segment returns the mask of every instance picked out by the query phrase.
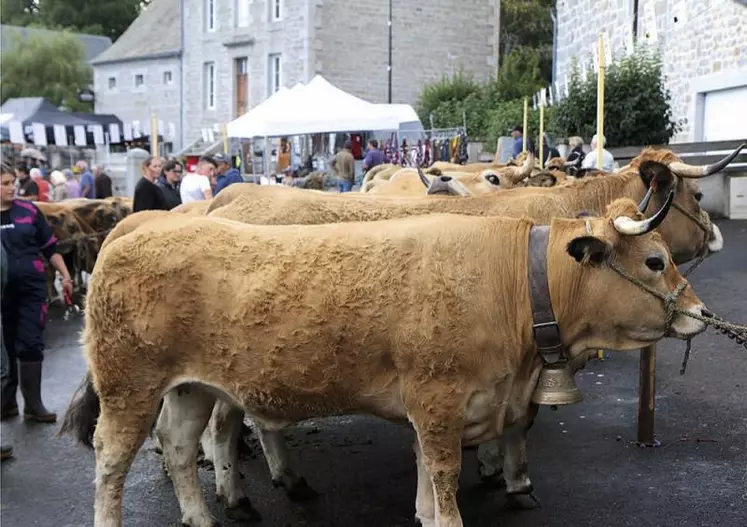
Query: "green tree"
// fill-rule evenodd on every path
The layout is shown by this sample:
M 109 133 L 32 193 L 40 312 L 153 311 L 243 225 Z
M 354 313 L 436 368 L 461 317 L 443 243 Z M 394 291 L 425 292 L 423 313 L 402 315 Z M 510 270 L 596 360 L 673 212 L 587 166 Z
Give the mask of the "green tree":
M 539 90 L 549 84 L 542 71 L 543 67 L 543 60 L 541 50 L 524 46 L 515 47 L 509 55 L 505 57 L 498 73 L 495 89 L 501 96 L 501 100 L 511 100 L 533 95 Z
M 40 5 L 40 20 L 46 27 L 55 28 L 67 28 L 76 32 L 106 35 L 114 41 L 123 33 L 147 5 L 150 0 L 41 0 Z M 153 38 L 159 38 L 155 34 Z
M 39 3 L 35 0 L 0 0 L 0 13 L 2 16 L 2 22 L 4 25 L 27 26 L 35 22 L 38 16 Z
M 612 63 L 605 71 L 605 102 L 604 133 L 608 147 L 667 144 L 673 135 L 681 129 L 681 123 L 672 118 L 671 95 L 665 84 L 660 56 L 643 48 L 632 55 Z M 597 75 L 587 75 L 586 79 L 580 76 L 578 65 L 574 62 L 571 69 L 569 95 L 557 107 L 557 126 L 565 135 L 578 135 L 588 139 L 596 133 L 597 94 Z M 589 65 L 588 71 L 593 71 Z
M 502 67 L 519 48 L 531 48 L 539 59 L 540 78 L 544 81 L 543 85 L 548 85 L 552 79 L 553 39 L 552 6 L 554 0 L 501 0 L 500 37 L 500 63 Z M 521 55 L 526 57 L 526 51 L 522 51 Z
M 62 105 L 73 111 L 91 111 L 90 104 L 78 102 L 77 97 L 79 91 L 90 86 L 92 82 L 92 69 L 85 61 L 84 46 L 76 36 L 66 31 L 56 35 L 31 35 L 27 38 L 15 37 L 16 42 L 0 55 L 0 69 L 1 73 L 0 88 L 3 103 L 9 98 L 22 97 L 43 97 L 58 106 Z

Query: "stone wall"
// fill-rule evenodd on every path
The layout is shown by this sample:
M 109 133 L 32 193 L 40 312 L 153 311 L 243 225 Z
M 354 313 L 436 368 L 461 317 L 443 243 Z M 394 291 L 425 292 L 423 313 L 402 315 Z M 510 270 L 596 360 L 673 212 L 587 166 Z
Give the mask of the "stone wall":
M 254 107 L 268 97 L 269 81 L 269 54 L 280 53 L 282 58 L 282 84 L 289 87 L 299 81 L 305 81 L 306 20 L 310 0 L 284 0 L 284 19 L 276 23 L 270 21 L 270 0 L 244 0 L 250 2 L 250 21 L 248 27 L 237 27 L 236 1 L 216 0 L 217 26 L 214 32 L 206 32 L 205 0 L 185 0 L 185 18 L 188 32 L 185 38 L 184 60 L 185 68 L 185 101 L 186 145 L 200 137 L 202 128 L 229 121 L 236 117 L 235 58 L 248 58 L 249 96 L 249 108 Z M 205 89 L 205 62 L 214 62 L 216 66 L 216 107 L 212 110 L 207 109 Z
M 106 114 L 115 114 L 124 122 L 140 121 L 142 130 L 150 130 L 151 116 L 155 112 L 159 120 L 174 123 L 176 129 L 175 150 L 180 147 L 180 100 L 179 85 L 181 77 L 179 57 L 151 60 L 120 63 L 109 63 L 96 66 L 94 72 L 95 112 Z M 143 74 L 144 82 L 142 87 L 135 88 L 135 75 Z M 171 72 L 171 84 L 164 83 L 164 74 L 167 70 Z M 109 89 L 109 77 L 116 78 L 116 88 Z M 169 132 L 166 124 L 165 132 Z
M 414 0 L 400 0 L 393 4 L 393 77 L 392 86 L 393 102 L 415 104 L 424 83 L 440 79 L 442 75 L 455 72 L 462 68 L 480 80 L 487 80 L 496 73 L 500 0 L 475 0 L 466 5 L 462 0 L 433 0 L 425 3 Z M 313 0 L 315 4 L 315 30 L 312 48 L 314 52 L 314 70 L 342 89 L 372 102 L 386 103 L 388 94 L 388 2 L 384 0 Z
M 652 42 L 654 35 L 662 54 L 667 85 L 672 93 L 673 113 L 676 119 L 687 119 L 682 131 L 673 138 L 673 143 L 694 141 L 694 117 L 695 92 L 692 83 L 709 74 L 747 69 L 747 8 L 743 3 L 732 0 L 639 0 L 639 42 Z M 633 24 L 633 0 L 557 0 L 558 24 L 556 70 L 557 79 L 562 82 L 570 67 L 572 57 L 589 62 L 600 31 L 605 32 L 614 52 L 621 54 Z

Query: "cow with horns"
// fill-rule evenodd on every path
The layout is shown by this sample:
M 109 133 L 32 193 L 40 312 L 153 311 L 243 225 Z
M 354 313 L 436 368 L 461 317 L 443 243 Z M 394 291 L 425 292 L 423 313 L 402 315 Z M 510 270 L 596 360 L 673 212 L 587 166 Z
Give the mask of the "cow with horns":
M 280 481 L 290 473 L 282 446 L 281 428 L 307 418 L 365 412 L 414 427 L 418 478 L 415 512 L 423 525 L 462 526 L 456 496 L 463 444 L 480 444 L 514 428 L 525 430 L 532 392 L 543 363 L 534 346 L 527 271 L 537 257 L 547 269 L 548 292 L 569 358 L 581 356 L 590 348 L 638 349 L 665 336 L 687 339 L 705 330 L 705 324 L 686 315 L 700 315 L 705 308 L 680 275 L 660 234 L 651 231 L 664 221 L 675 194 L 671 190 L 659 211 L 646 219 L 627 198 L 613 202 L 602 217 L 551 220 L 543 246 L 529 252 L 536 227 L 530 219 L 436 215 L 370 223 L 292 227 L 246 225 L 214 218 L 176 216 L 115 240 L 101 254 L 90 284 L 83 341 L 89 371 L 67 414 L 63 429 L 96 446 L 95 526 L 112 527 L 122 525 L 122 495 L 126 474 L 146 435 L 162 396 L 166 401 L 156 429 L 186 526 L 203 527 L 215 525 L 198 486 L 196 467 L 198 440 L 210 417 L 217 395 L 246 411 L 257 424 L 274 479 Z M 257 518 L 247 496 L 234 484 L 232 496 L 220 495 L 229 506 Z M 672 317 L 659 296 L 677 290 L 677 311 Z M 168 276 L 190 276 L 179 288 L 173 288 Z M 631 302 L 608 303 L 610 289 Z M 286 270 L 300 269 L 315 261 L 316 274 Z M 216 468 L 223 465 L 225 451 L 216 447 Z M 218 330 L 203 334 L 205 320 Z M 368 324 L 350 324 L 351 317 Z

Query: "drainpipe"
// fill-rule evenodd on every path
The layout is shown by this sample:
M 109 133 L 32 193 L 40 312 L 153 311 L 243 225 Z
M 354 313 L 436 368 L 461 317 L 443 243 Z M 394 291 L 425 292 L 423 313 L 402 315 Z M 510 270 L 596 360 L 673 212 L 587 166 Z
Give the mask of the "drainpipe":
M 179 151 L 183 150 L 186 142 L 184 123 L 184 114 L 185 110 L 184 97 L 184 82 L 185 74 L 184 70 L 185 38 L 185 0 L 180 0 L 180 87 L 179 91 L 180 113 L 179 119 L 180 121 L 180 143 L 179 150 L 174 151 Z
M 553 85 L 557 80 L 557 39 L 558 35 L 557 12 L 557 4 L 554 2 L 550 9 L 550 13 L 553 25 L 553 37 L 552 60 L 552 79 Z

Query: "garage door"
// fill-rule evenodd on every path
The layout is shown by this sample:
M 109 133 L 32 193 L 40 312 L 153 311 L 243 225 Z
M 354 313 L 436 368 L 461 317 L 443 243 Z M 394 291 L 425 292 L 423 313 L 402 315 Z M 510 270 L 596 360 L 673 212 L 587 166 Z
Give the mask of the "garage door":
M 747 86 L 710 92 L 705 95 L 703 133 L 703 141 L 718 141 L 735 140 L 747 138 L 747 90 Z

